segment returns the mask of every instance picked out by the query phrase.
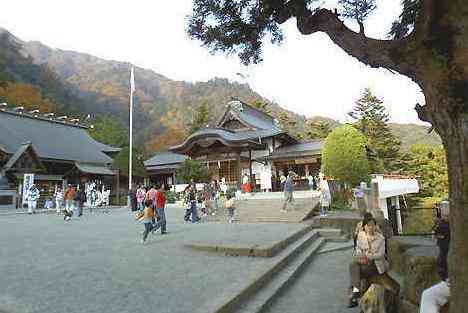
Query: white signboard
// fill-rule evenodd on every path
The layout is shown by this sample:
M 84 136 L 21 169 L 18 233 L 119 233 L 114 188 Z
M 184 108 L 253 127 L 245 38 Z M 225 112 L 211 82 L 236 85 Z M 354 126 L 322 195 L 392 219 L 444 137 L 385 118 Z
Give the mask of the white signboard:
M 272 178 L 272 174 L 270 165 L 263 165 L 260 172 L 260 181 L 261 189 L 269 190 L 272 189 L 271 178 Z
M 23 184 L 22 201 L 22 202 L 23 207 L 27 202 L 26 196 L 27 196 L 29 188 L 31 187 L 34 182 L 34 174 L 24 174 Z

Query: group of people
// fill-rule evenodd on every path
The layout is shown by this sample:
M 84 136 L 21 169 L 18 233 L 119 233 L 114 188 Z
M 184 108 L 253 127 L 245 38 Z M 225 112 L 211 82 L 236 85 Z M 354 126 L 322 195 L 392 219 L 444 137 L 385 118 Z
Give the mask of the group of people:
M 220 185 L 217 180 L 213 180 L 211 183 L 203 184 L 203 189 L 198 192 L 196 185 L 193 180 L 191 182 L 184 191 L 184 203 L 186 206 L 184 217 L 184 221 L 187 222 L 191 221 L 193 223 L 199 222 L 201 220 L 198 214 L 198 208 L 200 208 L 201 213 L 203 216 L 216 215 L 220 208 L 220 203 L 221 195 L 225 194 L 226 197 L 225 206 L 228 212 L 228 222 L 233 224 L 235 210 L 234 199 L 233 195 L 227 192 L 227 190 Z
M 165 193 L 165 188 L 164 184 L 157 186 L 151 186 L 147 188 L 140 186 L 135 193 L 135 199 L 137 203 L 137 207 L 132 207 L 132 211 L 138 210 L 137 218 L 143 222 L 144 228 L 143 235 L 141 241 L 144 245 L 150 233 L 154 234 L 160 228 L 162 236 L 167 234 L 166 224 L 167 225 L 165 210 L 167 199 Z M 131 202 L 133 201 L 131 196 Z
M 358 305 L 359 299 L 365 293 L 365 289 L 371 282 L 382 285 L 386 289 L 398 296 L 400 289 L 399 284 L 392 278 L 388 275 L 389 265 L 387 251 L 387 241 L 392 236 L 391 225 L 383 218 L 383 214 L 378 219 L 382 219 L 383 223 L 378 224 L 376 219 L 369 213 L 365 213 L 362 221 L 358 223 L 354 235 L 355 245 L 353 258 L 349 265 L 350 287 L 350 294 L 348 307 L 352 308 Z M 425 290 L 421 296 L 420 309 L 420 313 L 439 313 L 441 308 L 449 301 L 450 293 L 450 283 L 448 277 L 448 271 L 447 258 L 449 249 L 450 237 L 449 212 L 449 205 L 448 201 L 444 201 L 438 209 L 438 218 L 433 229 L 433 233 L 439 248 L 439 254 L 437 260 L 437 268 L 441 281 L 435 285 Z M 367 281 L 367 284 L 362 284 L 362 281 Z
M 55 207 L 57 214 L 64 213 L 64 220 L 70 220 L 72 215 L 82 216 L 84 203 L 86 202 L 86 194 L 84 188 L 76 185 L 69 184 L 64 192 L 59 186 L 54 193 L 53 198 L 55 202 Z M 41 196 L 40 191 L 36 185 L 32 184 L 27 191 L 26 197 L 28 208 L 28 214 L 34 214 L 36 211 L 38 202 Z M 45 201 L 44 207 L 48 209 L 52 208 L 52 202 L 50 198 Z
M 326 216 L 331 203 L 331 195 L 329 187 L 328 182 L 325 176 L 321 175 L 317 178 L 315 176 L 309 175 L 308 182 L 311 190 L 318 190 L 320 193 L 320 213 L 321 217 Z M 282 172 L 280 176 L 280 181 L 284 194 L 284 202 L 282 207 L 280 211 L 284 213 L 288 212 L 288 208 L 290 207 L 294 208 L 294 199 L 293 195 L 294 189 L 294 176 L 297 176 L 293 171 L 289 171 L 286 177 Z
M 59 214 L 63 213 L 65 222 L 71 220 L 72 216 L 79 217 L 83 215 L 83 210 L 84 204 L 87 200 L 86 192 L 84 187 L 76 185 L 69 184 L 67 188 L 63 191 L 60 187 L 57 188 L 54 194 L 56 213 Z

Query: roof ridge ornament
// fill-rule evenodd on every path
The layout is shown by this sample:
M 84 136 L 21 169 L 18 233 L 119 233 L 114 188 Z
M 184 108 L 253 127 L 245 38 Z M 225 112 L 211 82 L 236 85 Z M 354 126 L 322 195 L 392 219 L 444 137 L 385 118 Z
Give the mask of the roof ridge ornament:
M 240 112 L 244 111 L 242 102 L 238 100 L 232 100 L 227 104 L 231 107 L 230 108 L 240 113 Z

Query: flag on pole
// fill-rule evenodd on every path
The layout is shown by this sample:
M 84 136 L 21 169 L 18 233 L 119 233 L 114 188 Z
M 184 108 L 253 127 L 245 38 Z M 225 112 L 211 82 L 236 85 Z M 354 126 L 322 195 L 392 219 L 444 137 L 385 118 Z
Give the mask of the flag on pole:
M 131 69 L 130 84 L 130 88 L 132 93 L 135 92 L 135 88 L 134 73 L 134 68 L 133 65 Z

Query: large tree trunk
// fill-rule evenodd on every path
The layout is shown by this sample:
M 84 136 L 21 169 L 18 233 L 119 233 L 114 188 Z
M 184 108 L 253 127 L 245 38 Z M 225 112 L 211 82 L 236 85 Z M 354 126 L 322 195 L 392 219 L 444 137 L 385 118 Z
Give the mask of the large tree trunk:
M 449 275 L 451 283 L 450 313 L 468 313 L 468 215 L 468 6 L 465 0 L 419 0 L 421 6 L 413 32 L 407 37 L 397 40 L 379 40 L 368 38 L 362 32 L 356 33 L 346 27 L 337 13 L 324 9 L 316 11 L 308 11 L 305 1 L 288 1 L 288 5 L 275 16 L 280 24 L 294 15 L 297 19 L 297 26 L 301 33 L 306 35 L 321 31 L 327 33 L 332 41 L 353 57 L 372 67 L 386 68 L 409 77 L 421 87 L 426 99 L 425 106 L 416 105 L 416 109 L 421 119 L 431 123 L 441 137 L 446 151 L 448 166 L 449 188 L 449 196 L 451 204 L 451 237 L 449 263 Z
M 446 150 L 448 165 L 448 173 L 450 190 L 449 193 L 451 204 L 451 237 L 449 263 L 450 278 L 452 286 L 451 290 L 452 294 L 451 301 L 451 312 L 467 312 L 468 302 L 467 292 L 468 280 L 468 139 L 468 119 L 459 118 L 452 121 L 447 121 L 445 126 L 450 129 L 449 134 L 443 136 L 444 145 Z
M 438 93 L 433 88 L 430 93 L 428 91 L 426 99 L 426 107 L 416 106 L 419 115 L 422 120 L 430 121 L 442 139 L 445 149 L 447 158 L 449 185 L 450 215 L 451 235 L 449 259 L 449 276 L 451 283 L 450 313 L 462 313 L 467 312 L 468 300 L 466 289 L 468 285 L 468 115 L 462 111 L 458 110 L 449 110 L 460 101 L 454 98 L 449 94 L 442 92 Z M 447 105 L 443 107 L 439 106 L 439 110 L 429 110 L 443 102 L 452 102 L 452 106 Z

